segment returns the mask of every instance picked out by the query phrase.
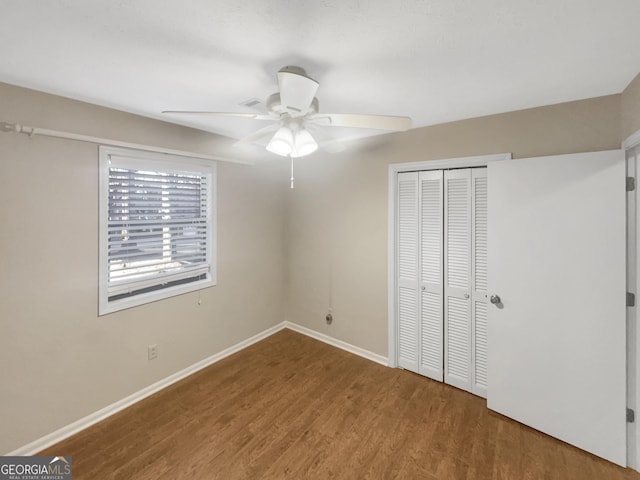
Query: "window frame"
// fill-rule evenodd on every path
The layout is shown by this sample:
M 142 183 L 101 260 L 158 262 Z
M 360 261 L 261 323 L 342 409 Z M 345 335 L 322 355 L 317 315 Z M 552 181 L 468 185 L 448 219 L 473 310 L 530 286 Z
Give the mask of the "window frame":
M 99 267 L 98 315 L 100 316 L 214 286 L 217 282 L 217 246 L 216 242 L 217 232 L 217 165 L 215 161 L 199 159 L 157 152 L 152 152 L 100 145 L 99 150 Z M 118 163 L 125 168 L 136 168 L 177 173 L 196 173 L 208 176 L 207 210 L 208 238 L 206 252 L 209 271 L 204 279 L 172 286 L 109 301 L 108 283 L 109 277 L 108 250 L 109 198 L 109 167 L 111 163 L 111 157 L 118 157 Z M 126 166 L 122 164 L 121 159 L 127 159 Z

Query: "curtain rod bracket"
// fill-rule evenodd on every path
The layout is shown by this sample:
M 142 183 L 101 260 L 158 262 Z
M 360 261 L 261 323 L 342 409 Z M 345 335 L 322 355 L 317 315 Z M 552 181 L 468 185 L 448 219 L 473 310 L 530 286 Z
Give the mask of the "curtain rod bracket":
M 21 125 L 19 124 L 14 124 L 6 122 L 0 122 L 0 131 L 4 132 L 5 133 L 20 133 L 22 129 Z
M 27 127 L 17 123 L 13 124 L 8 122 L 0 122 L 0 131 L 6 133 L 18 133 L 27 134 L 31 138 L 37 133 L 35 127 Z

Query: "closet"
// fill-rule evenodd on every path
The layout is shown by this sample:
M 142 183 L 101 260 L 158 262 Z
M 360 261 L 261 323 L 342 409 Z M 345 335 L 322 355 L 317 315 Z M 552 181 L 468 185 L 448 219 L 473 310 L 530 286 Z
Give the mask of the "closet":
M 395 272 L 396 276 L 397 360 L 401 367 L 485 397 L 487 393 L 487 183 L 486 168 L 466 168 L 450 170 L 434 170 L 398 173 L 397 179 Z

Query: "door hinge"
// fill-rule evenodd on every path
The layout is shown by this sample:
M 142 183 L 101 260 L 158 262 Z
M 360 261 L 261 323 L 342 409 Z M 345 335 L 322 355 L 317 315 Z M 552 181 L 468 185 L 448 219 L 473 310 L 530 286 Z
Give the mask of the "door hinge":
M 627 423 L 634 423 L 635 421 L 635 412 L 633 409 L 627 408 L 626 413 L 626 419 Z
M 635 178 L 633 177 L 626 177 L 626 191 L 634 191 L 635 189 Z
M 635 296 L 633 293 L 629 292 L 627 292 L 626 295 L 626 305 L 627 307 L 631 307 L 635 306 Z

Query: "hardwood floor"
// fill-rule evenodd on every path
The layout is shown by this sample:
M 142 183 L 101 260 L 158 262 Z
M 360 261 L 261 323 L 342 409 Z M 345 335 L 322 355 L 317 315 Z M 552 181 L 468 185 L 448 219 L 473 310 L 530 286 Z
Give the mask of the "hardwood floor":
M 92 479 L 350 479 L 490 479 L 521 480 L 528 479 L 596 480 L 640 479 L 640 474 L 614 465 L 487 410 L 484 399 L 399 369 L 389 369 L 286 329 L 178 383 L 76 435 L 40 453 L 44 455 L 73 455 L 73 480 Z

